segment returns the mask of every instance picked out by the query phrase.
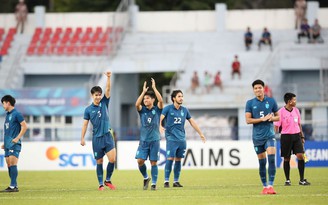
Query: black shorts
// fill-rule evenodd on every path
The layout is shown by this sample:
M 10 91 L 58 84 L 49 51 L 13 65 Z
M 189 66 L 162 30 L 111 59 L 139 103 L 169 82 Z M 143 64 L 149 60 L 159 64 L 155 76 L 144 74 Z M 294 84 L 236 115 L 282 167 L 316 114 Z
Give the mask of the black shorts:
M 304 150 L 300 134 L 281 134 L 281 138 L 280 142 L 281 146 L 281 157 L 289 157 L 293 154 L 304 153 Z

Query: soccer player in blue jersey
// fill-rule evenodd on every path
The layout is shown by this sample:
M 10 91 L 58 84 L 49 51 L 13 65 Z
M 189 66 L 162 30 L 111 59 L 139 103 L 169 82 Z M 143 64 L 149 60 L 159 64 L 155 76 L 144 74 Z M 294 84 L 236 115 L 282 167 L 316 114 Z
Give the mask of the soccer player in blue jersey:
M 255 150 L 258 157 L 259 163 L 259 173 L 263 186 L 262 194 L 276 194 L 275 190 L 273 189 L 273 185 L 275 177 L 276 172 L 275 157 L 276 152 L 275 143 L 275 134 L 274 130 L 273 121 L 279 121 L 278 107 L 276 101 L 272 98 L 268 97 L 264 95 L 264 82 L 261 80 L 255 80 L 252 84 L 254 95 L 255 93 L 255 98 L 247 101 L 246 105 L 245 116 L 247 124 L 253 124 L 253 132 L 252 137 Z M 267 180 L 266 169 L 267 157 L 269 165 L 268 168 L 269 184 L 267 184 Z
M 167 106 L 163 109 L 160 120 L 160 128 L 162 133 L 165 129 L 166 145 L 166 153 L 165 176 L 164 187 L 169 189 L 169 180 L 172 168 L 173 162 L 174 160 L 174 180 L 173 187 L 184 187 L 179 183 L 179 179 L 181 170 L 181 159 L 184 158 L 186 147 L 185 122 L 187 119 L 190 124 L 196 131 L 200 136 L 201 140 L 205 143 L 206 139 L 204 135 L 196 123 L 191 116 L 188 109 L 182 105 L 183 101 L 183 94 L 181 90 L 174 90 L 171 95 L 171 99 L 173 104 Z M 162 126 L 164 121 L 165 128 Z
M 81 141 L 81 145 L 84 146 L 85 144 L 85 134 L 90 120 L 93 127 L 93 131 L 92 144 L 94 156 L 97 164 L 96 171 L 99 184 L 99 189 L 100 191 L 104 190 L 104 185 L 108 186 L 111 190 L 115 190 L 115 186 L 111 183 L 111 177 L 114 170 L 114 165 L 116 157 L 116 151 L 113 137 L 111 133 L 111 130 L 109 118 L 108 107 L 110 100 L 110 95 L 111 83 L 110 79 L 112 72 L 106 72 L 107 80 L 105 92 L 102 98 L 102 90 L 100 86 L 95 86 L 91 89 L 91 93 L 93 101 L 91 105 L 86 108 L 84 114 L 84 120 L 82 128 Z M 108 160 L 106 180 L 103 182 L 103 158 L 106 154 Z
M 18 170 L 17 168 L 18 160 L 21 149 L 21 138 L 25 133 L 27 129 L 27 125 L 21 113 L 16 110 L 14 106 L 16 101 L 15 98 L 10 95 L 4 95 L 1 100 L 4 110 L 7 111 L 4 126 L 4 143 L 1 147 L 5 152 L 5 157 L 8 168 L 9 176 L 11 180 L 10 186 L 0 192 L 17 192 L 19 191 L 17 183 Z
M 151 178 L 149 178 L 147 172 L 147 168 L 145 164 L 145 160 L 147 160 L 148 156 L 151 164 L 151 175 L 152 179 L 151 190 L 156 190 L 156 186 L 158 175 L 158 170 L 157 161 L 159 160 L 160 146 L 160 134 L 159 125 L 160 117 L 163 107 L 163 100 L 161 95 L 156 87 L 155 81 L 153 78 L 151 79 L 153 91 L 149 91 L 145 81 L 144 83 L 142 92 L 138 98 L 135 105 L 140 117 L 141 126 L 140 133 L 140 140 L 137 152 L 135 157 L 137 160 L 139 169 L 141 173 L 144 178 L 143 185 L 143 189 L 147 190 Z M 155 97 L 156 97 L 158 101 L 157 106 L 154 105 Z M 141 106 L 142 100 L 144 105 Z

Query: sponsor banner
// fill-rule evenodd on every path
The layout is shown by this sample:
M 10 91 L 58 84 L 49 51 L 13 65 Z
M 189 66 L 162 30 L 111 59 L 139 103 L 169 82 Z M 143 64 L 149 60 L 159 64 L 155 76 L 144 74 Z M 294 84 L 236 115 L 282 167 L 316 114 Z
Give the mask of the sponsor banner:
M 91 142 L 87 142 L 86 146 L 81 146 L 79 140 L 74 142 L 23 142 L 18 164 L 19 170 L 95 170 L 96 162 L 93 156 Z M 7 168 L 4 157 L 4 152 L 2 149 L 0 152 L 0 170 L 7 170 Z
M 210 141 L 203 143 L 200 141 L 187 141 L 187 148 L 185 156 L 182 163 L 184 169 L 210 169 L 233 168 L 258 168 L 258 160 L 251 141 Z M 137 163 L 135 157 L 139 142 L 133 141 L 120 141 L 117 143 L 118 151 L 118 169 L 137 169 Z M 160 159 L 158 163 L 160 169 L 163 169 L 165 165 L 166 155 L 165 147 L 167 142 L 161 140 Z M 150 166 L 148 159 L 147 161 L 147 166 Z
M 327 167 L 328 165 L 328 142 L 326 141 L 306 141 L 305 144 L 305 151 L 306 155 L 309 160 L 310 161 L 306 163 L 306 167 Z M 280 142 L 278 142 L 277 145 L 277 166 L 282 168 L 283 166 L 283 158 L 281 158 L 280 151 Z M 292 155 L 290 165 L 291 163 L 291 167 L 297 168 L 297 159 L 295 155 Z
M 83 88 L 44 88 L 40 89 L 34 88 L 24 88 L 26 89 L 12 90 L 0 90 L 0 96 L 8 95 L 12 95 L 16 99 L 16 103 L 15 108 L 20 112 L 25 115 L 67 115 L 71 116 L 82 115 L 84 111 L 84 109 L 88 102 L 88 98 L 86 90 Z M 0 115 L 2 115 L 6 112 L 2 108 L 0 111 Z

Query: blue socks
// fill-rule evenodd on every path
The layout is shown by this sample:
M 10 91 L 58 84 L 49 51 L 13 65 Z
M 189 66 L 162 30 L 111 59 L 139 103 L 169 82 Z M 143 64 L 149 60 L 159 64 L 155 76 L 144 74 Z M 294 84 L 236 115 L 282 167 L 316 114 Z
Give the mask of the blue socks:
M 266 163 L 267 159 L 265 158 L 263 159 L 259 159 L 259 173 L 261 180 L 262 183 L 265 188 L 267 185 L 266 169 Z
M 181 171 L 181 161 L 175 161 L 174 168 L 174 182 L 178 182 L 179 180 L 180 175 Z
M 273 186 L 274 181 L 276 172 L 275 160 L 275 156 L 274 154 L 272 155 L 268 155 L 268 159 L 269 165 L 268 169 L 269 181 L 269 185 Z
M 11 181 L 10 186 L 15 187 L 17 186 L 17 180 L 18 172 L 17 165 L 12 165 L 14 166 L 11 166 L 7 169 L 9 169 L 9 174 Z
M 101 164 L 97 164 L 96 169 L 97 176 L 99 184 L 99 185 L 103 185 L 103 165 Z
M 156 165 L 152 166 L 151 167 L 151 171 L 152 181 L 152 185 L 156 185 L 157 180 L 158 176 L 158 166 Z
M 112 174 L 114 170 L 114 165 L 116 164 L 109 162 L 108 163 L 107 168 L 106 172 L 107 171 L 106 177 L 106 181 L 110 181 Z
M 170 175 L 172 168 L 173 160 L 166 160 L 165 169 L 165 181 L 169 181 Z
M 141 165 L 143 166 L 139 166 L 139 169 L 141 173 L 145 180 L 146 179 L 148 178 L 147 169 L 147 168 L 145 164 Z

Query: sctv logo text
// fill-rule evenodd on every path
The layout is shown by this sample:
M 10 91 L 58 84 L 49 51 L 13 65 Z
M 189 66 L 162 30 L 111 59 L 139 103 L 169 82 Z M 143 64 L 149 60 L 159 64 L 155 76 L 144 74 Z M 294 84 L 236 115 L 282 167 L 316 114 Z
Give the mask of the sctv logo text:
M 96 161 L 93 156 L 92 154 L 86 153 L 60 153 L 58 149 L 55 147 L 49 147 L 46 152 L 46 156 L 49 160 L 56 161 L 54 160 L 59 160 L 59 166 L 64 167 L 85 167 L 89 165 L 95 166 L 96 165 Z

